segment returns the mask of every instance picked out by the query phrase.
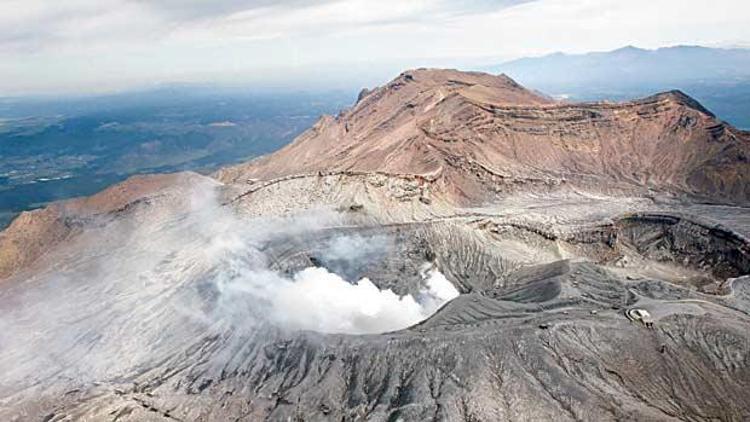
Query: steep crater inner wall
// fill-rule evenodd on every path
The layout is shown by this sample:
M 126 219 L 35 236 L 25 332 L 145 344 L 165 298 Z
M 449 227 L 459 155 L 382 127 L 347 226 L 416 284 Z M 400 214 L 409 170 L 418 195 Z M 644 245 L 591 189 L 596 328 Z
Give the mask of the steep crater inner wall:
M 615 224 L 618 234 L 618 246 L 638 251 L 644 257 L 661 262 L 671 262 L 706 273 L 717 279 L 736 277 L 750 273 L 750 243 L 746 238 L 727 228 L 687 218 L 678 215 L 638 213 L 620 218 Z

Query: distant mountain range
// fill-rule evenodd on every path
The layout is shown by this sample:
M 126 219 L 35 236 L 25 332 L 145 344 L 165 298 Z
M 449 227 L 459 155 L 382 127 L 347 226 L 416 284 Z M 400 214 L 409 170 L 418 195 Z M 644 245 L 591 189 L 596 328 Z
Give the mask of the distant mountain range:
M 572 55 L 560 53 L 534 58 L 524 58 L 493 66 L 489 70 L 507 74 L 522 84 L 559 98 L 569 98 L 573 100 L 624 100 L 643 96 L 659 91 L 678 89 L 691 95 L 720 117 L 741 128 L 750 128 L 750 49 L 727 49 L 692 46 L 679 46 L 649 50 L 629 46 L 611 51 Z

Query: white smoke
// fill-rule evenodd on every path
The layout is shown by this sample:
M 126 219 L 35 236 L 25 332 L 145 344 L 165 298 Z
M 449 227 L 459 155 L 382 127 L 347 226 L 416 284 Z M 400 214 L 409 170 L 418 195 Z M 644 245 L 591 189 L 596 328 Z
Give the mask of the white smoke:
M 342 224 L 341 216 L 329 211 L 319 210 L 283 219 L 263 219 L 241 220 L 226 210 L 213 206 L 214 201 L 205 201 L 206 196 L 201 195 L 202 201 L 194 201 L 205 243 L 198 255 L 189 258 L 190 264 L 205 268 L 213 268 L 208 279 L 217 287 L 219 304 L 215 315 L 221 318 L 264 318 L 278 326 L 292 330 L 309 330 L 326 333 L 368 334 L 392 331 L 405 328 L 426 319 L 459 293 L 453 285 L 429 263 L 424 265 L 421 272 L 424 285 L 415 297 L 410 295 L 400 296 L 389 289 L 381 290 L 367 278 L 353 279 L 353 268 L 366 263 L 368 267 L 385 256 L 393 241 L 380 233 L 365 237 L 357 234 L 341 234 L 321 243 L 320 249 L 316 251 L 323 260 L 323 266 L 306 268 L 294 274 L 287 275 L 272 271 L 264 253 L 257 249 L 263 242 L 284 236 L 298 236 L 323 228 Z
M 369 279 L 364 278 L 355 283 L 351 283 L 324 268 L 308 268 L 294 275 L 293 280 L 279 284 L 272 298 L 272 316 L 274 320 L 288 327 L 330 333 L 346 333 L 350 334 L 377 333 L 398 330 L 415 324 L 427 318 L 446 302 L 458 295 L 458 291 L 437 271 L 432 272 L 425 289 L 421 291 L 417 299 L 410 295 L 399 297 L 391 289 L 379 290 Z
M 439 309 L 442 305 L 451 300 L 459 295 L 459 291 L 455 287 L 442 273 L 428 264 L 423 269 L 422 275 L 427 288 L 421 292 L 421 302 L 424 310 L 423 313 L 427 316 L 431 315 Z
M 220 305 L 215 315 L 222 317 L 266 318 L 275 325 L 292 330 L 309 330 L 326 333 L 367 334 L 392 331 L 405 328 L 426 319 L 447 302 L 460 294 L 455 287 L 438 271 L 427 263 L 422 272 L 424 286 L 415 297 L 410 295 L 400 296 L 389 289 L 380 289 L 367 278 L 347 281 L 346 276 L 326 267 L 309 267 L 288 276 L 270 270 L 261 253 L 254 249 L 257 239 L 233 226 L 232 230 L 214 235 L 199 258 L 193 257 L 192 262 L 206 261 L 205 266 L 212 266 L 216 269 L 211 273 L 210 280 L 218 288 Z M 345 272 L 356 263 L 371 262 L 386 253 L 389 242 L 379 235 L 370 241 L 358 235 L 341 235 L 328 242 L 328 247 L 318 251 L 335 268 Z M 294 227 L 293 223 L 287 222 L 284 227 Z M 264 222 L 263 227 L 268 228 L 268 223 Z

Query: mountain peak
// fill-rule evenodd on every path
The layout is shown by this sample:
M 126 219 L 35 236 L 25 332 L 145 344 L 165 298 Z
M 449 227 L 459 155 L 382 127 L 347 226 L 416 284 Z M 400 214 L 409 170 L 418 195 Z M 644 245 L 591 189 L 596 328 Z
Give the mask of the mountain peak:
M 649 51 L 648 50 L 636 47 L 632 45 L 628 45 L 611 51 L 611 53 L 626 53 L 637 52 L 639 52 L 637 53 Z
M 459 200 L 474 200 L 502 188 L 485 186 L 491 180 L 501 184 L 509 180 L 534 180 L 533 185 L 556 179 L 573 186 L 582 173 L 602 180 L 601 184 L 638 184 L 728 197 L 734 195 L 745 199 L 750 193 L 743 191 L 747 176 L 720 168 L 705 168 L 694 157 L 719 157 L 722 152 L 713 141 L 720 138 L 730 142 L 743 136 L 731 128 L 723 132 L 706 130 L 721 123 L 699 103 L 681 91 L 670 91 L 628 103 L 559 103 L 522 87 L 507 76 L 447 69 L 416 69 L 406 71 L 384 86 L 363 93 L 354 107 L 333 118 L 324 119 L 283 149 L 258 161 L 228 169 L 218 176 L 224 182 L 254 179 L 270 179 L 292 175 L 322 172 L 377 172 L 397 175 L 438 176 L 454 187 Z M 645 172 L 640 163 L 670 162 Z M 686 145 L 678 155 L 674 150 L 675 142 Z M 679 106 L 666 108 L 660 104 L 665 100 Z M 686 115 L 686 108 L 699 111 L 700 115 Z M 670 128 L 669 137 L 661 137 L 663 128 Z M 747 148 L 746 143 L 737 143 L 737 148 Z M 632 159 L 633 150 L 642 155 Z M 526 182 L 518 182 L 517 186 L 526 186 Z
M 421 104 L 425 107 L 431 108 L 435 101 L 439 102 L 451 96 L 457 95 L 475 102 L 499 105 L 536 105 L 550 103 L 551 100 L 525 88 L 505 74 L 495 75 L 482 72 L 469 72 L 452 69 L 437 69 L 419 68 L 403 72 L 397 77 L 383 86 L 371 91 L 365 96 L 381 102 L 386 97 L 394 97 L 395 100 L 413 107 Z
M 658 99 L 665 99 L 695 110 L 710 117 L 715 117 L 714 113 L 707 109 L 702 104 L 692 97 L 680 90 L 676 89 L 656 94 L 643 100 Z
M 398 77 L 394 79 L 391 83 L 396 83 L 401 80 L 411 82 L 426 83 L 430 85 L 447 85 L 461 83 L 468 85 L 479 85 L 497 87 L 513 86 L 514 87 L 522 87 L 517 82 L 504 73 L 498 74 L 493 74 L 477 71 L 463 71 L 455 69 L 427 68 L 417 68 L 402 72 Z

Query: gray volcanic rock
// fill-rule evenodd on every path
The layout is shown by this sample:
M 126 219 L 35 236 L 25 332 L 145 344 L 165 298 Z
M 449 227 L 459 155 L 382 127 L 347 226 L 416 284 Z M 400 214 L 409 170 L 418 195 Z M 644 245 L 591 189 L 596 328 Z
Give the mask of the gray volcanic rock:
M 697 103 L 677 92 L 623 104 L 560 104 L 522 88 L 506 77 L 453 71 L 419 70 L 406 72 L 387 85 L 362 94 L 354 108 L 324 119 L 290 146 L 268 157 L 218 172 L 211 178 L 189 173 L 132 179 L 89 198 L 59 204 L 20 217 L 0 237 L 0 420 L 226 421 L 287 420 L 323 421 L 670 420 L 750 420 L 750 211 L 744 205 L 748 197 L 747 135 L 720 122 Z M 310 268 L 352 283 L 378 297 L 398 294 L 404 314 L 408 298 L 424 304 L 426 274 L 441 274 L 461 293 L 418 322 L 348 334 L 324 324 L 338 317 L 345 294 L 331 300 L 303 287 Z M 648 313 L 654 327 L 630 319 L 625 312 L 634 308 Z M 336 321 L 357 327 L 362 314 L 354 312 L 351 320 Z M 380 317 L 403 321 L 397 310 Z

